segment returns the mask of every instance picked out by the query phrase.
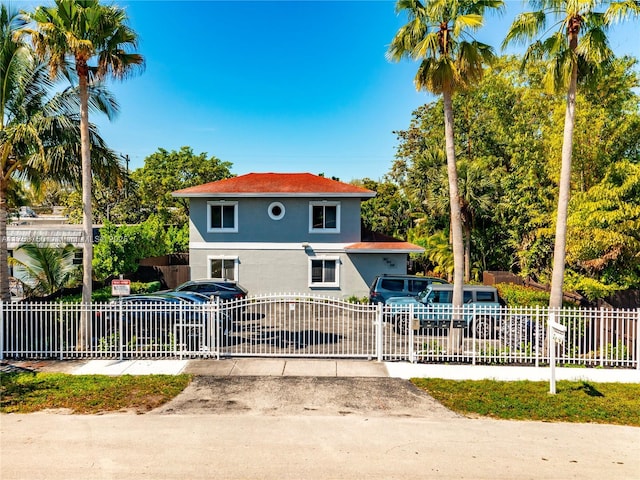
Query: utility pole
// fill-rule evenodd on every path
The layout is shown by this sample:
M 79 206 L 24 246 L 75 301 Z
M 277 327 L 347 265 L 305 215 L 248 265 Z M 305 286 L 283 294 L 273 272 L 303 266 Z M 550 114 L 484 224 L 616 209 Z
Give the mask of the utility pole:
M 128 154 L 124 155 L 120 156 L 125 160 L 126 168 L 126 175 L 124 188 L 125 192 L 125 198 L 128 198 L 128 194 L 129 176 L 129 165 L 130 159 Z

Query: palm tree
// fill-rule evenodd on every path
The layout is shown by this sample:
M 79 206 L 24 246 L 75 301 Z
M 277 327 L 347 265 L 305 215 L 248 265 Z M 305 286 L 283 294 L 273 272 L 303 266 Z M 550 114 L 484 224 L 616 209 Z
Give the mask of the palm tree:
M 12 265 L 22 269 L 21 279 L 25 285 L 25 290 L 28 295 L 44 296 L 52 294 L 66 287 L 71 287 L 77 279 L 78 266 L 73 264 L 76 248 L 70 244 L 58 247 L 33 243 L 26 243 L 19 246 L 15 251 L 20 251 L 26 255 L 26 260 L 22 261 L 12 258 Z
M 471 38 L 469 32 L 482 27 L 484 14 L 487 9 L 502 9 L 503 0 L 427 0 L 423 2 L 416 0 L 397 0 L 396 12 L 406 12 L 409 21 L 396 32 L 386 55 L 395 62 L 405 57 L 421 61 L 415 79 L 416 88 L 442 96 L 444 105 L 445 139 L 451 220 L 450 220 L 454 263 L 453 307 L 460 307 L 463 303 L 464 247 L 462 231 L 462 222 L 454 139 L 454 116 L 452 99 L 455 92 L 479 80 L 483 72 L 483 66 L 495 59 L 492 48 Z
M 571 167 L 576 108 L 576 97 L 579 74 L 597 71 L 598 67 L 611 61 L 613 54 L 608 45 L 606 31 L 610 25 L 634 15 L 640 15 L 640 3 L 634 0 L 627 0 L 614 2 L 598 0 L 530 0 L 535 11 L 522 13 L 516 17 L 504 41 L 503 47 L 513 41 L 526 43 L 535 40 L 527 49 L 524 59 L 524 63 L 531 59 L 544 59 L 549 63 L 544 79 L 545 86 L 551 91 L 566 91 L 566 105 L 558 199 L 550 301 L 549 308 L 558 308 L 562 306 L 566 245 L 567 220 L 571 181 Z M 606 6 L 604 12 L 596 11 Z M 541 38 L 551 31 L 547 38 Z
M 47 72 L 47 65 L 36 60 L 30 47 L 15 34 L 25 26 L 18 14 L 10 12 L 3 4 L 0 8 L 0 109 L 3 113 L 0 117 L 0 298 L 5 301 L 10 299 L 7 260 L 7 220 L 10 196 L 19 187 L 19 181 L 27 181 L 32 188 L 37 188 L 43 180 L 72 185 L 77 184 L 80 173 L 77 163 L 80 134 L 77 93 L 71 88 L 54 92 L 55 87 Z M 91 161 L 97 175 L 103 177 L 121 176 L 123 171 L 114 152 L 108 149 L 97 133 L 95 126 L 89 125 L 91 140 L 93 145 Z M 90 108 L 112 116 L 118 106 L 104 89 L 92 88 L 89 100 Z
M 83 286 L 82 301 L 86 304 L 91 303 L 92 283 L 92 230 L 93 226 L 91 194 L 92 179 L 89 122 L 89 94 L 90 86 L 107 78 L 123 79 L 133 73 L 144 64 L 143 56 L 130 52 L 137 47 L 137 34 L 126 25 L 127 18 L 124 10 L 116 6 L 101 5 L 98 0 L 55 0 L 55 6 L 49 7 L 39 6 L 33 13 L 25 13 L 25 19 L 35 24 L 35 28 L 23 30 L 31 39 L 37 55 L 48 62 L 50 77 L 55 78 L 62 73 L 69 77 L 72 72 L 77 76 L 79 97 L 83 210 Z M 78 345 L 84 345 L 85 330 L 81 325 Z

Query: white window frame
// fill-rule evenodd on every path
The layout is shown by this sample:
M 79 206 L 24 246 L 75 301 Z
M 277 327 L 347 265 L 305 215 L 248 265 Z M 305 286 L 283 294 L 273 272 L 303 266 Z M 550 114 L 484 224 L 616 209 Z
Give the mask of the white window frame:
M 272 202 L 268 207 L 268 214 L 271 219 L 276 221 L 281 219 L 284 218 L 286 211 L 285 206 L 280 202 Z M 273 209 L 277 207 L 281 208 L 280 209 L 280 214 L 276 216 L 273 212 Z
M 234 278 L 227 278 L 228 280 L 239 281 L 239 256 L 219 255 L 208 255 L 207 258 L 207 278 L 220 278 L 218 277 L 212 277 L 212 273 L 211 262 L 215 260 L 222 260 L 220 261 L 230 260 L 234 262 L 234 266 L 233 270 L 234 274 Z
M 340 257 L 334 256 L 316 256 L 308 258 L 308 287 L 340 287 L 340 270 L 341 262 Z M 313 271 L 313 261 L 335 261 L 335 281 L 331 282 L 313 282 L 312 269 Z M 323 266 L 323 272 L 324 270 L 324 264 Z
M 341 223 L 341 202 L 337 201 L 313 201 L 309 203 L 309 233 L 340 233 Z M 313 223 L 313 207 L 320 206 L 324 207 L 328 206 L 332 206 L 336 207 L 336 228 L 314 228 Z
M 227 201 L 221 200 L 219 201 L 207 201 L 207 232 L 230 233 L 238 233 L 238 201 Z M 213 206 L 217 206 L 221 207 L 228 206 L 234 206 L 234 227 L 230 228 L 216 228 L 212 227 L 211 208 Z M 223 221 L 224 224 L 224 218 Z

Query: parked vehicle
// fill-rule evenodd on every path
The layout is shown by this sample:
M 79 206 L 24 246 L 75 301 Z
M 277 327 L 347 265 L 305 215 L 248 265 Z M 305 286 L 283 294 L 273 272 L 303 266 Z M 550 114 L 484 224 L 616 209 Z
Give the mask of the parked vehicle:
M 222 300 L 237 300 L 246 298 L 248 294 L 248 290 L 236 282 L 231 280 L 221 279 L 200 279 L 185 282 L 174 289 L 175 292 L 187 291 L 200 293 L 209 297 L 213 295 L 218 297 Z
M 388 309 L 398 332 L 407 332 L 408 313 L 412 305 L 414 318 L 419 321 L 420 328 L 445 328 L 451 326 L 453 315 L 453 284 L 432 284 L 424 291 L 413 297 L 392 297 L 387 300 Z M 465 328 L 469 334 L 474 334 L 479 338 L 487 338 L 499 325 L 501 318 L 501 306 L 499 296 L 496 288 L 487 286 L 463 285 L 463 313 L 460 319 L 452 321 L 455 328 Z
M 114 350 L 120 342 L 119 336 L 120 328 L 119 316 L 121 312 L 123 321 L 122 330 L 122 342 L 130 348 L 169 351 L 176 349 L 184 349 L 190 351 L 196 351 L 208 348 L 212 322 L 218 319 L 218 324 L 222 334 L 228 333 L 232 326 L 231 319 L 223 315 L 217 315 L 206 307 L 210 300 L 208 296 L 193 292 L 165 292 L 152 294 L 124 296 L 112 301 L 110 310 L 106 312 L 108 331 L 95 333 L 104 346 Z
M 402 296 L 411 297 L 416 296 L 425 290 L 430 284 L 445 284 L 449 283 L 440 278 L 409 275 L 400 275 L 384 274 L 376 277 L 370 287 L 369 298 L 370 303 L 386 303 L 389 298 Z

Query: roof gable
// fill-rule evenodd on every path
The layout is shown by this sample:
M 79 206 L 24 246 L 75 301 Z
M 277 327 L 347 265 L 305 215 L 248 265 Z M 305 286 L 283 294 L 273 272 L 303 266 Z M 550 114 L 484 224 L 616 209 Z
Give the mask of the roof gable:
M 367 198 L 375 196 L 375 192 L 364 188 L 308 173 L 250 173 L 244 175 L 191 187 L 176 191 L 171 194 L 175 197 L 208 197 L 212 196 L 243 197 L 288 196 L 294 196 L 309 197 L 313 196 L 338 197 L 352 197 Z

